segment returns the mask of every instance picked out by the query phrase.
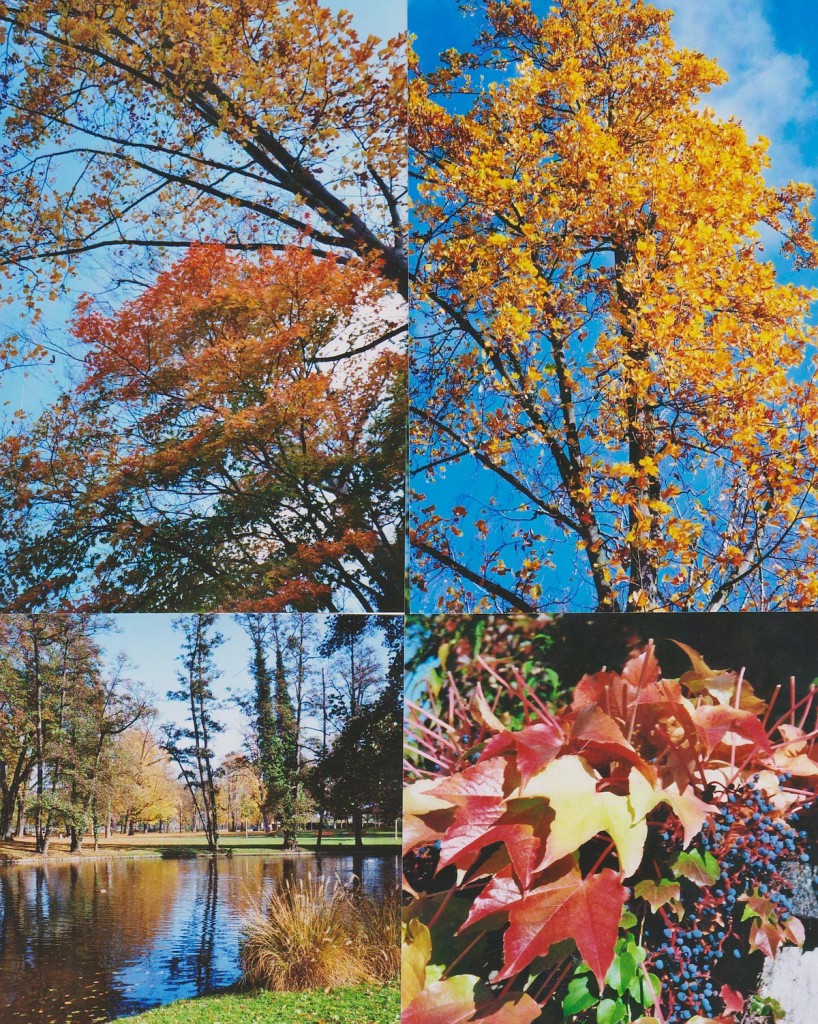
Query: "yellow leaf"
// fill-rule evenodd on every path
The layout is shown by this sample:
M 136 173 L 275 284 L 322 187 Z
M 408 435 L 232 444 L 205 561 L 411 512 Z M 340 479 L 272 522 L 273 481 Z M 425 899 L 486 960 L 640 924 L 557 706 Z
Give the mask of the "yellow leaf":
M 548 838 L 543 866 L 554 862 L 578 850 L 580 846 L 601 832 L 606 832 L 614 841 L 624 877 L 633 874 L 640 865 L 647 836 L 647 825 L 644 819 L 635 820 L 627 797 L 596 790 L 601 779 L 580 756 L 572 755 L 554 760 L 542 771 L 532 777 L 521 791 L 523 797 L 541 796 L 547 799 L 555 815 Z
M 707 804 L 700 800 L 690 788 L 681 794 L 675 783 L 667 788 L 653 785 L 634 767 L 629 776 L 630 804 L 635 820 L 644 820 L 649 812 L 660 803 L 668 803 L 682 823 L 685 833 L 684 844 L 685 848 L 699 832 L 713 809 Z
M 432 948 L 430 931 L 427 926 L 417 919 L 411 919 L 405 928 L 404 943 L 402 947 L 401 968 L 401 1005 L 403 1010 L 424 989 L 426 978 L 426 967 L 431 957 Z

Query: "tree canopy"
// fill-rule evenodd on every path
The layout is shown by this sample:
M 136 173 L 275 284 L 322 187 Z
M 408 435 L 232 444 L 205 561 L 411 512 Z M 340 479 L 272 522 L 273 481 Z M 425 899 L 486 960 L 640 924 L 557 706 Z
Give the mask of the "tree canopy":
M 14 432 L 0 447 L 4 470 L 0 493 L 3 518 L 0 580 L 8 606 L 30 608 L 77 602 L 96 609 L 136 610 L 338 608 L 349 602 L 366 610 L 398 610 L 403 602 L 403 485 L 405 438 L 405 358 L 399 349 L 382 341 L 388 325 L 399 334 L 401 318 L 388 319 L 389 287 L 367 267 L 344 265 L 293 246 L 281 254 L 265 248 L 253 260 L 212 243 L 193 248 L 138 297 L 110 313 L 89 297 L 81 300 L 72 330 L 85 349 L 82 376 L 41 418 Z
M 349 12 L 334 13 L 311 0 L 174 0 L 155 9 L 120 0 L 106 3 L 0 2 L 0 221 L 0 294 L 28 324 L 0 343 L 0 364 L 7 368 L 51 352 L 60 355 L 51 377 L 25 411 L 4 425 L 0 601 L 13 609 L 208 610 L 214 609 L 397 610 L 403 603 L 404 339 L 406 316 L 406 39 L 360 38 Z M 68 332 L 62 311 L 76 306 Z
M 419 196 L 414 208 L 413 295 L 418 308 L 413 371 L 413 576 L 420 606 L 466 609 L 766 609 L 812 607 L 817 598 L 815 329 L 809 315 L 815 292 L 785 281 L 762 249 L 775 237 L 796 269 L 816 266 L 806 185 L 768 186 L 765 140 L 750 143 L 737 120 L 719 120 L 702 98 L 726 78 L 713 60 L 675 47 L 670 34 L 672 14 L 633 0 L 557 0 L 544 18 L 525 0 L 476 3 L 483 26 L 470 52 L 447 50 L 436 69 L 417 67 L 410 89 L 410 137 Z
M 404 40 L 360 39 L 348 12 L 333 13 L 311 0 L 250 0 L 227 4 L 212 0 L 176 0 L 156 6 L 117 0 L 102 6 L 85 0 L 27 0 L 0 4 L 4 144 L 0 151 L 3 239 L 0 243 L 0 268 L 35 301 L 45 285 L 58 290 L 82 254 L 104 249 L 161 251 L 216 240 L 241 251 L 289 244 L 295 235 L 314 250 L 367 261 L 406 296 L 406 261 L 403 216 L 405 189 L 405 99 Z
M 97 635 L 111 625 L 105 618 L 75 615 L 7 616 L 0 618 L 0 840 L 11 837 L 16 813 L 19 822 L 26 813 L 34 828 L 37 853 L 44 853 L 58 828 L 70 835 L 72 851 L 80 849 L 86 830 L 93 824 L 95 835 L 111 785 L 117 739 L 146 714 L 147 706 L 138 686 L 123 679 L 119 670 L 107 671 Z

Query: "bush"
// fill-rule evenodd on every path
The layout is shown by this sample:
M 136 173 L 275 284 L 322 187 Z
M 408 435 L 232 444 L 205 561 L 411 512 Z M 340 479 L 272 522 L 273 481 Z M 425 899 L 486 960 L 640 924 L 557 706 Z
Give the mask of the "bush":
M 366 983 L 384 983 L 396 977 L 400 966 L 399 939 L 399 901 L 396 894 L 390 894 L 381 902 L 359 894 L 350 894 L 341 885 L 310 878 L 307 882 L 285 885 L 271 896 L 266 905 L 251 912 L 243 925 L 242 962 L 245 980 L 250 985 L 276 991 L 303 991 L 317 988 L 351 986 Z

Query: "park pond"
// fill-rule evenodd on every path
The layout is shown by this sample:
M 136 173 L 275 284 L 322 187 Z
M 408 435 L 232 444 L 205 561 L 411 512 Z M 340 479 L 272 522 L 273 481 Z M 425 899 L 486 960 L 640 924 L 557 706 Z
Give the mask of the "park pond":
M 395 855 L 367 856 L 342 855 L 252 856 L 175 859 L 114 859 L 48 863 L 0 868 L 0 1019 L 6 1024 L 90 1024 L 107 1021 L 180 999 L 216 992 L 235 983 L 241 975 L 239 947 L 241 925 L 245 913 L 281 884 L 313 876 L 347 883 L 353 874 L 360 876 L 364 892 L 377 897 L 399 882 L 399 858 Z

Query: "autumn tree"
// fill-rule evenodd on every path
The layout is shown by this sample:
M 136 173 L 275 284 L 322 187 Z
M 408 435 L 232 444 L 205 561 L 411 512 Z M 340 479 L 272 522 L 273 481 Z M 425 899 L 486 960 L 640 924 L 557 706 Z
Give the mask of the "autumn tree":
M 436 69 L 419 67 L 411 85 L 411 141 L 419 194 L 414 223 L 414 294 L 418 309 L 413 385 L 414 497 L 414 580 L 422 601 L 452 610 L 552 608 L 750 610 L 809 607 L 818 599 L 816 539 L 813 291 L 784 282 L 761 245 L 776 237 L 796 269 L 814 267 L 816 258 L 806 206 L 812 190 L 803 185 L 767 186 L 766 141 L 749 142 L 739 121 L 718 119 L 702 98 L 726 77 L 704 54 L 677 49 L 670 36 L 671 15 L 636 0 L 557 0 L 544 18 L 525 0 L 476 3 L 482 26 L 472 51 L 447 50 Z
M 79 686 L 74 686 L 66 697 L 69 713 L 67 728 L 67 748 L 63 756 L 64 791 L 68 810 L 63 812 L 71 852 L 80 852 L 85 835 L 90 826 L 96 845 L 101 822 L 107 811 L 107 796 L 117 770 L 113 747 L 117 738 L 137 724 L 146 714 L 148 707 L 139 687 L 122 676 L 124 666 L 121 662 L 115 672 L 105 672 L 101 666 L 92 665 Z M 102 652 L 95 651 L 97 659 Z
M 120 666 L 111 671 L 104 664 L 97 635 L 110 625 L 107 620 L 82 614 L 9 616 L 3 619 L 0 635 L 0 819 L 4 837 L 11 836 L 13 812 L 28 818 L 33 825 L 37 852 L 46 854 L 55 831 L 60 830 L 69 835 L 72 851 L 79 851 L 90 826 L 97 835 L 101 807 L 111 784 L 111 763 L 117 738 L 146 714 L 146 703 L 139 687 L 123 679 Z
M 5 142 L 0 154 L 3 229 L 0 262 L 12 284 L 34 304 L 44 290 L 58 290 L 89 252 L 112 251 L 119 267 L 109 276 L 129 279 L 128 253 L 162 254 L 198 241 L 218 241 L 245 253 L 261 246 L 284 246 L 296 236 L 308 249 L 371 265 L 400 293 L 406 295 L 406 250 L 403 219 L 405 188 L 405 40 L 359 39 L 349 12 L 334 13 L 309 0 L 223 4 L 210 0 L 179 0 L 156 7 L 118 0 L 102 6 L 83 0 L 24 0 L 0 4 L 3 46 L 2 73 Z
M 75 389 L 66 392 L 38 419 L 0 444 L 0 594 L 8 607 L 29 609 L 81 602 L 97 609 L 131 610 L 242 609 L 399 609 L 403 602 L 403 486 L 405 441 L 405 358 L 389 339 L 404 329 L 390 302 L 390 288 L 373 271 L 291 246 L 282 255 L 267 247 L 250 258 L 214 244 L 196 246 L 138 297 L 113 312 L 87 297 L 80 304 L 71 329 L 84 346 L 83 372 Z
M 238 831 L 242 824 L 246 827 L 248 823 L 258 821 L 261 815 L 261 805 L 263 801 L 262 785 L 256 766 L 252 764 L 244 754 L 233 753 L 226 756 L 221 766 L 223 777 L 223 783 L 220 790 L 219 799 L 220 810 L 231 831 Z
M 14 833 L 15 813 L 23 809 L 28 782 L 35 762 L 34 728 L 31 716 L 25 677 L 16 642 L 14 620 L 5 617 L 0 620 L 0 646 L 4 655 L 0 660 L 0 839 L 10 840 Z M 17 656 L 12 654 L 17 647 Z
M 182 645 L 179 657 L 182 667 L 178 675 L 180 689 L 168 692 L 168 698 L 182 702 L 187 706 L 187 722 L 183 725 L 165 723 L 163 747 L 178 767 L 180 778 L 188 788 L 196 811 L 202 822 L 208 847 L 212 852 L 217 849 L 219 835 L 217 791 L 217 773 L 211 741 L 224 727 L 215 716 L 215 698 L 212 685 L 218 674 L 214 661 L 214 652 L 223 641 L 222 635 L 215 630 L 215 614 L 199 614 L 174 620 L 174 628 L 182 634 Z
M 171 759 L 159 742 L 150 721 L 125 731 L 119 738 L 112 752 L 112 763 L 115 769 L 113 784 L 107 794 L 105 822 L 107 830 L 112 815 L 116 816 L 124 832 L 132 833 L 137 825 L 168 822 L 175 816 L 180 788 Z

